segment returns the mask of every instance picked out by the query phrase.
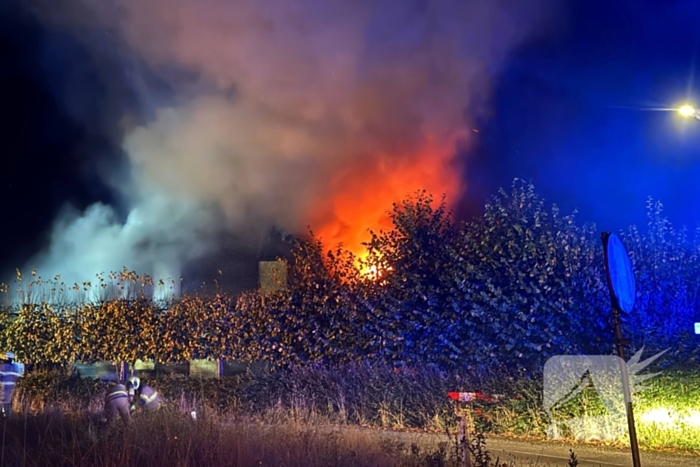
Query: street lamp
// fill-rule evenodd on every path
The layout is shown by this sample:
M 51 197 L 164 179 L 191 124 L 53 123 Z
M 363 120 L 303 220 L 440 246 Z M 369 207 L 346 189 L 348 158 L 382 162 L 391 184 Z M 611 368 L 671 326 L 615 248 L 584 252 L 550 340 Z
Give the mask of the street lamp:
M 689 104 L 685 104 L 680 107 L 677 110 L 680 115 L 685 118 L 690 118 L 692 117 L 696 119 L 700 120 L 700 111 L 691 105 Z

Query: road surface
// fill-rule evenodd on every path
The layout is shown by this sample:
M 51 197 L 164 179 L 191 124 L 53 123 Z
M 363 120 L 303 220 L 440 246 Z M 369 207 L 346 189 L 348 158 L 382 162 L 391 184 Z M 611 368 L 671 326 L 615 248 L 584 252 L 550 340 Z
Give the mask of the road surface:
M 579 462 L 579 467 L 633 467 L 632 460 L 629 448 L 618 448 L 592 445 L 588 444 L 573 444 L 552 440 L 534 441 L 492 436 L 486 437 L 486 446 L 494 461 L 498 456 L 501 461 L 515 461 L 515 465 L 519 467 L 535 466 L 540 467 L 551 467 L 568 466 L 569 449 L 573 448 Z M 649 451 L 641 450 L 640 455 L 642 467 L 700 467 L 700 454 L 672 453 Z M 402 432 L 382 430 L 382 432 L 392 437 L 396 437 L 408 445 L 414 443 L 427 447 L 436 447 L 439 442 L 450 442 L 446 435 Z M 361 428 L 345 428 L 349 430 L 365 430 Z
M 492 437 L 487 439 L 487 447 L 494 457 L 509 453 L 521 459 L 534 461 L 539 460 L 539 465 L 566 466 L 569 456 L 569 449 L 573 448 L 578 458 L 580 467 L 633 467 L 630 448 L 618 448 L 579 444 L 575 445 L 553 441 L 526 441 Z M 640 451 L 640 458 L 642 467 L 700 467 L 700 455 L 646 451 Z

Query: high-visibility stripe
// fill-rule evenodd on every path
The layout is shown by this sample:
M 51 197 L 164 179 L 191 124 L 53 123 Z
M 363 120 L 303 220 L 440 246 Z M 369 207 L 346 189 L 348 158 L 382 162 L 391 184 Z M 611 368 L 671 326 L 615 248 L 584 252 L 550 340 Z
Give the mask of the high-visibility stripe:
M 112 402 L 112 401 L 124 398 L 127 398 L 127 396 L 123 395 L 111 395 L 113 396 L 109 396 L 106 398 L 106 402 Z
M 108 402 L 115 399 L 124 397 L 128 399 L 128 393 L 127 395 L 126 391 L 118 390 L 107 395 L 106 400 Z
M 0 377 L 3 376 L 12 376 L 21 377 L 22 375 L 22 373 L 16 372 L 4 372 L 0 371 Z
M 148 404 L 154 401 L 158 395 L 157 391 L 153 391 L 155 392 L 150 396 L 147 396 L 143 394 L 141 394 L 140 399 L 142 399 L 144 405 Z

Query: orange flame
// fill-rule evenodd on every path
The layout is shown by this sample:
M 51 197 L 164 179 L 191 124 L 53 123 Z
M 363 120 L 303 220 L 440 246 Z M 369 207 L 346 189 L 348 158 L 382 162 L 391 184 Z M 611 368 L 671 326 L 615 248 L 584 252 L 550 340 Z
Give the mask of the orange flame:
M 362 244 L 370 240 L 369 231 L 390 230 L 392 226 L 387 212 L 391 211 L 393 203 L 399 203 L 421 189 L 439 199 L 444 193 L 448 208 L 452 208 L 462 189 L 460 169 L 454 165 L 455 148 L 449 144 L 437 144 L 434 139 L 427 139 L 424 145 L 411 154 L 385 155 L 362 161 L 354 166 L 348 167 L 331 182 L 330 191 L 325 199 L 317 203 L 313 211 L 311 227 L 326 249 L 333 249 L 340 243 L 359 259 L 367 258 L 367 251 Z M 372 269 L 368 267 L 366 273 L 372 274 Z

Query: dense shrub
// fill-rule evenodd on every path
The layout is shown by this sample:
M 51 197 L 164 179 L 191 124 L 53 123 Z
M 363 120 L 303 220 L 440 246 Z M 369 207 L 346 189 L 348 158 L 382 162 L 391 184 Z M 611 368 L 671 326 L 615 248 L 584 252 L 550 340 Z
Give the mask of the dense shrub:
M 530 369 L 538 368 L 552 355 L 565 353 L 602 352 L 601 342 L 605 341 L 605 302 L 602 296 L 602 258 L 591 226 L 577 227 L 572 216 L 562 216 L 556 207 L 546 211 L 543 201 L 536 196 L 532 186 L 516 182 L 511 193 L 502 190 L 486 207 L 485 216 L 464 225 L 455 249 L 456 259 L 450 264 L 456 293 L 452 294 L 459 308 L 478 321 L 481 331 L 478 341 L 480 348 L 472 350 L 479 354 L 482 362 L 494 361 Z
M 621 234 L 628 248 L 637 283 L 637 298 L 634 311 L 625 318 L 626 330 L 638 349 L 641 344 L 654 351 L 670 349 L 666 362 L 697 362 L 700 351 L 697 336 L 693 335 L 693 323 L 700 320 L 700 236 L 700 229 L 696 230 L 692 239 L 686 228 L 675 229 L 663 215 L 661 202 L 649 199 L 647 206 L 648 218 L 648 230 L 644 235 L 634 226 Z
M 488 204 L 482 217 L 466 222 L 456 223 L 444 205 L 422 191 L 394 206 L 389 215 L 393 228 L 387 231 L 373 232 L 364 259 L 355 258 L 341 246 L 328 252 L 317 239 L 299 243 L 291 262 L 288 288 L 267 295 L 255 290 L 234 297 L 222 293 L 212 297 L 186 296 L 172 304 L 155 303 L 147 292 L 153 288 L 151 279 L 127 271 L 109 276 L 111 283 L 99 276 L 98 291 L 92 294 L 89 283 L 72 287 L 82 300 L 67 300 L 63 286 L 37 279 L 21 288 L 21 307 L 4 307 L 0 317 L 0 342 L 28 363 L 157 360 L 164 363 L 185 361 L 195 358 L 265 360 L 281 365 L 366 361 L 391 363 L 395 367 L 433 364 L 444 370 L 483 370 L 502 365 L 513 371 L 537 373 L 549 356 L 565 353 L 611 353 L 613 338 L 600 237 L 594 226 L 577 224 L 573 215 L 564 215 L 537 196 L 532 185 L 516 180 L 510 191 L 502 190 Z M 637 279 L 637 305 L 625 318 L 623 333 L 631 339 L 631 349 L 660 350 L 671 347 L 666 362 L 686 365 L 697 362 L 699 350 L 690 326 L 698 314 L 700 283 L 700 234 L 691 241 L 685 229 L 674 229 L 662 215 L 660 203 L 650 201 L 647 233 L 633 227 L 620 234 L 630 252 Z

